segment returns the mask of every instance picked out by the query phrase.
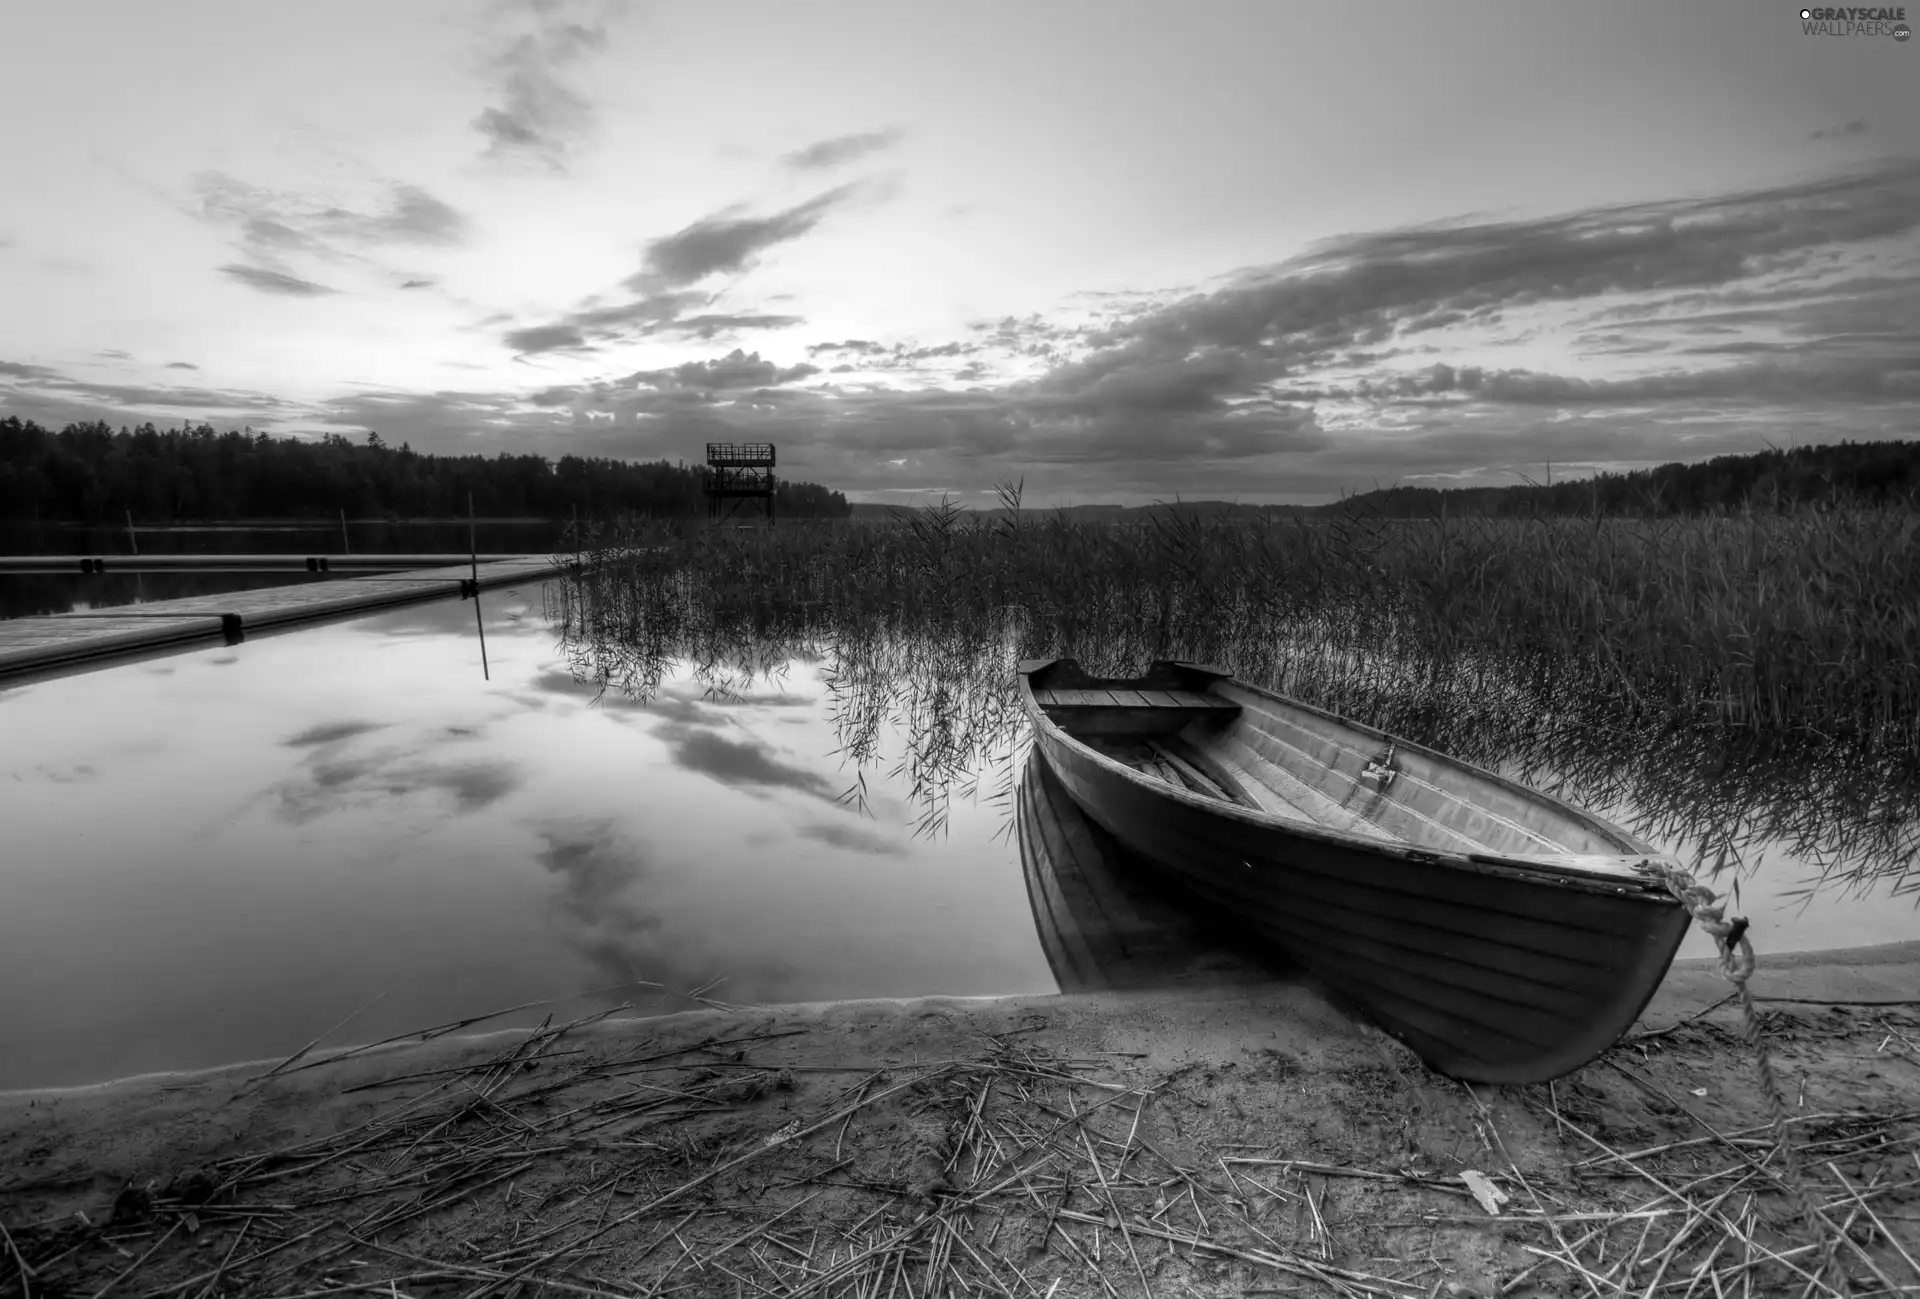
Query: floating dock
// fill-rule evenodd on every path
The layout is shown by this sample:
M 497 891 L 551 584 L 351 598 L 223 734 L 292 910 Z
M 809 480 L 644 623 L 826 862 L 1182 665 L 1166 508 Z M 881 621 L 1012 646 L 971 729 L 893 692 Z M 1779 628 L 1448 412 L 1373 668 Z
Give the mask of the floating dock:
M 103 664 L 106 660 L 206 642 L 236 644 L 250 632 L 346 616 L 455 595 L 465 597 L 483 590 L 557 575 L 561 567 L 548 556 L 488 556 L 473 570 L 470 557 L 428 557 L 445 563 L 398 572 L 224 594 L 203 595 L 112 609 L 0 620 L 0 688 L 17 678 Z M 130 557 L 109 557 L 109 573 L 132 561 Z M 406 556 L 355 556 L 367 560 L 418 559 Z M 199 556 L 174 558 L 228 559 L 233 557 Z

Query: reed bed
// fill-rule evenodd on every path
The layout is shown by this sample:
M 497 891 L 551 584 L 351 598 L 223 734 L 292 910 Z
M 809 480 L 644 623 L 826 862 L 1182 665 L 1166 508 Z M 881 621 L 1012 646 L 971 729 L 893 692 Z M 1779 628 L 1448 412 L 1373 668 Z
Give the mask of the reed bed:
M 748 616 L 770 627 L 827 607 L 918 626 L 1025 613 L 1029 648 L 1080 653 L 1111 645 L 1117 655 L 1216 650 L 1253 678 L 1283 677 L 1303 663 L 1299 644 L 1282 652 L 1281 641 L 1305 631 L 1328 652 L 1375 651 L 1427 680 L 1451 676 L 1462 664 L 1496 664 L 1541 695 L 1578 682 L 1631 711 L 1774 735 L 1804 735 L 1911 750 L 1920 740 L 1920 512 L 1863 508 L 1664 520 L 1280 520 L 1247 524 L 1176 515 L 1136 527 L 1076 525 L 1061 518 L 972 520 L 951 508 L 929 508 L 892 525 L 703 530 L 696 525 L 656 524 L 590 540 L 592 582 L 642 586 L 662 570 L 685 574 L 712 602 L 717 622 Z
M 925 828 L 937 828 L 947 785 L 986 759 L 1009 764 L 1004 729 L 1019 723 L 1011 666 L 1019 657 L 1075 656 L 1094 671 L 1124 675 L 1167 656 L 1224 663 L 1245 678 L 1489 767 L 1548 782 L 1579 802 L 1631 804 L 1662 829 L 1686 819 L 1698 870 L 1738 869 L 1750 844 L 1781 839 L 1814 866 L 1808 889 L 1884 884 L 1901 893 L 1920 889 L 1915 853 L 1920 763 L 1920 513 L 1862 508 L 1672 520 L 1290 520 L 1243 524 L 1176 515 L 1141 527 L 1090 526 L 1017 515 L 984 520 L 936 507 L 881 525 L 714 530 L 673 522 L 588 529 L 549 598 L 578 677 L 646 696 L 673 662 L 687 660 L 721 692 L 808 654 L 832 663 L 847 755 L 863 761 L 890 710 L 913 723 L 912 784 L 931 800 Z
M 949 1057 L 886 1067 L 807 1043 L 809 1030 L 728 1023 L 675 1047 L 641 1034 L 588 1033 L 602 1013 L 536 1029 L 492 1054 L 440 1070 L 394 1065 L 338 1090 L 358 1103 L 333 1132 L 160 1170 L 123 1188 L 108 1215 L 0 1220 L 0 1296 L 184 1299 L 218 1295 L 334 1296 L 675 1295 L 1056 1297 L 1327 1293 L 1343 1296 L 1584 1295 L 1893 1295 L 1920 1287 L 1912 1209 L 1920 1199 L 1920 1110 L 1801 1110 L 1792 1117 L 1812 1211 L 1800 1217 L 1763 1129 L 1709 1124 L 1669 1097 L 1664 1131 L 1633 1126 L 1606 1089 L 1663 1096 L 1658 1053 L 1699 1024 L 1648 1033 L 1558 1086 L 1477 1090 L 1393 1067 L 1344 1067 L 1312 1078 L 1344 1139 L 1288 1121 L 1286 1095 L 1309 1079 L 1275 1053 L 1255 1069 L 1190 1065 L 1150 1072 L 1125 1052 L 1069 1057 L 1023 1029 L 952 1037 Z M 22 1186 L 0 1183 L 0 1208 L 20 1202 Z

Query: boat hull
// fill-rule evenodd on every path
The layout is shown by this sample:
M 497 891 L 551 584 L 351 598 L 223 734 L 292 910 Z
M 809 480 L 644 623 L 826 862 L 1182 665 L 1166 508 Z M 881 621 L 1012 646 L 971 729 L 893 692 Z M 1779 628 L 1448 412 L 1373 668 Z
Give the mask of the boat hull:
M 1470 1082 L 1525 1083 L 1560 1077 L 1593 1059 L 1631 1027 L 1665 975 L 1688 925 L 1688 915 L 1670 896 L 1639 880 L 1536 869 L 1311 831 L 1235 807 L 1181 795 L 1093 749 L 1055 724 L 1027 691 L 1037 747 L 1066 793 L 1091 820 L 1201 900 L 1225 911 L 1355 1003 L 1438 1071 Z
M 1035 749 L 1022 772 L 1016 796 L 1016 827 L 1027 892 L 1042 948 L 1062 993 L 1160 990 L 1264 983 L 1296 973 L 1293 963 L 1276 957 L 1270 944 L 1252 945 L 1192 904 L 1151 865 L 1127 853 L 1107 832 L 1087 820 Z

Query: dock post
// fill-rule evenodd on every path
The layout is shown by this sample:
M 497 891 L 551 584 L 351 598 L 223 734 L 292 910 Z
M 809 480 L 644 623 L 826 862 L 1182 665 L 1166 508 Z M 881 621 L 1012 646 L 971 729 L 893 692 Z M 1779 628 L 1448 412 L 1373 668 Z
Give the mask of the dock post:
M 470 554 L 471 571 L 476 617 L 476 622 L 483 661 L 483 679 L 490 681 L 490 669 L 488 665 L 477 573 L 477 547 L 475 514 L 472 495 L 469 490 Z
M 342 534 L 343 554 L 351 554 L 350 549 L 346 521 L 344 517 L 344 508 L 340 507 L 340 519 Z
M 137 557 L 138 551 L 130 508 L 125 509 L 126 522 L 131 553 Z

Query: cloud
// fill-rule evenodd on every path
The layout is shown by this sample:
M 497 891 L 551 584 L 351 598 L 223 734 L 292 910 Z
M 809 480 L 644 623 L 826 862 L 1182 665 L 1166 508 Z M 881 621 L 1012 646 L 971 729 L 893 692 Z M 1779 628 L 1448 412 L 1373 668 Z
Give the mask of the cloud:
M 61 377 L 59 372 L 46 367 L 14 362 L 0 361 L 0 377 L 9 377 L 19 379 L 40 380 L 57 379 Z
M 333 208 L 321 215 L 323 228 L 342 237 L 377 243 L 401 243 L 446 246 L 463 242 L 468 232 L 469 220 L 456 209 L 417 186 L 401 185 L 394 187 L 391 206 L 386 212 L 365 216 Z
M 371 264 L 373 253 L 390 246 L 454 246 L 468 239 L 471 224 L 462 213 L 417 185 L 387 184 L 382 200 L 364 212 L 315 198 L 256 187 L 212 170 L 194 178 L 197 203 L 189 212 L 202 220 L 234 230 L 243 262 L 221 267 L 222 272 L 262 292 L 294 296 L 315 296 L 339 291 L 320 284 L 300 268 L 301 259 L 332 264 Z
M 852 134 L 824 140 L 784 156 L 781 161 L 789 168 L 800 171 L 829 169 L 849 163 L 891 147 L 901 139 L 901 132 L 895 128 L 876 132 Z
M 165 368 L 190 371 L 198 371 L 201 367 L 193 363 L 181 362 L 171 362 L 166 364 Z
M 647 332 L 698 338 L 702 340 L 710 340 L 720 335 L 751 331 L 784 329 L 804 323 L 804 318 L 791 315 L 746 312 L 738 313 L 704 314 L 665 321 Z
M 237 281 L 261 292 L 278 295 L 308 297 L 335 294 L 337 290 L 290 275 L 249 265 L 231 264 L 216 268 L 222 273 Z
M 411 290 L 432 287 L 435 282 L 429 279 L 409 279 L 401 284 L 400 288 L 404 290 Z
M 836 373 L 857 371 L 906 373 L 930 371 L 938 367 L 930 367 L 925 363 L 971 356 L 993 345 L 958 340 L 936 345 L 912 346 L 906 343 L 895 343 L 891 347 L 868 340 L 852 339 L 843 342 L 810 345 L 809 355 L 849 353 L 860 358 L 859 365 L 844 363 L 833 368 Z M 1041 355 L 1041 349 L 1022 349 L 1027 355 Z M 968 367 L 982 373 L 978 366 Z
M 145 419 L 162 412 L 197 418 L 266 419 L 291 411 L 291 406 L 280 398 L 254 392 L 170 386 L 91 382 L 74 378 L 47 367 L 0 361 L 0 379 L 13 381 L 0 387 L 6 413 L 54 427 L 77 421 Z
M 280 399 L 263 394 L 209 389 L 144 385 L 89 383 L 61 378 L 52 386 L 56 392 L 76 401 L 97 405 L 132 408 L 159 407 L 187 411 L 229 411 L 238 413 L 267 412 L 287 409 L 287 404 Z
M 1448 224 L 1344 236 L 1289 262 L 1243 274 L 1212 292 L 1192 294 L 1120 319 L 1087 336 L 1088 349 L 1057 360 L 1043 376 L 1001 394 L 1033 417 L 1085 421 L 1094 445 L 1144 455 L 1132 432 L 1144 419 L 1164 420 L 1169 442 L 1181 441 L 1183 427 L 1223 458 L 1259 453 L 1258 429 L 1284 441 L 1313 438 L 1318 413 L 1301 402 L 1400 400 L 1407 395 L 1403 381 L 1384 378 L 1341 385 L 1302 378 L 1384 366 L 1427 336 L 1446 338 L 1463 326 L 1485 330 L 1549 304 L 1594 305 L 1629 294 L 1679 296 L 1723 291 L 1806 268 L 1838 246 L 1899 239 L 1920 226 L 1920 164 L 1904 163 L 1720 198 L 1613 207 L 1532 221 Z M 1775 401 L 1794 401 L 1813 393 L 1862 399 L 1902 398 L 1904 380 L 1879 376 L 1885 361 L 1844 369 L 1824 360 L 1705 379 L 1696 374 L 1621 382 L 1563 381 L 1521 372 L 1489 372 L 1450 389 L 1486 402 L 1522 405 L 1622 403 L 1644 394 L 1665 400 L 1740 399 L 1743 384 L 1756 384 Z M 1920 325 L 1910 311 L 1887 321 L 1882 333 L 1920 343 Z M 1803 277 L 1797 287 L 1782 291 L 1814 311 L 1824 286 Z M 1007 322 L 987 334 L 1018 345 L 1021 322 Z M 1859 293 L 1839 299 L 1856 319 L 1870 295 Z
M 1469 220 L 1343 235 L 1288 260 L 1188 287 L 1088 296 L 1049 314 L 976 321 L 955 341 L 842 336 L 792 348 L 790 365 L 729 342 L 682 366 L 613 367 L 595 381 L 514 391 L 355 394 L 278 416 L 283 428 L 311 415 L 325 427 L 377 427 L 389 441 L 445 453 L 544 452 L 647 460 L 696 458 L 704 440 L 776 441 L 785 473 L 872 500 L 943 490 L 977 492 L 1024 474 L 1035 492 L 1091 501 L 1229 497 L 1312 501 L 1382 482 L 1505 482 L 1529 465 L 1622 466 L 1751 450 L 1761 444 L 1902 436 L 1920 416 L 1920 251 L 1920 164 L 1906 159 L 1729 195 L 1591 209 L 1525 220 Z M 530 327 L 490 320 L 518 351 L 590 354 L 626 338 L 680 338 L 801 323 L 678 281 L 627 301 L 599 302 Z M 707 266 L 745 266 L 779 225 L 712 242 L 684 239 L 653 270 L 670 278 Z M 158 391 L 88 387 L 16 364 L 10 402 L 161 397 Z M 695 226 L 725 235 L 737 217 L 721 214 Z M 237 403 L 250 394 L 194 394 Z
M 97 356 L 108 359 L 121 360 L 132 360 L 130 353 L 117 349 L 106 349 L 96 353 Z
M 607 46 L 610 25 L 623 15 L 625 6 L 619 3 L 584 4 L 537 0 L 533 3 L 501 6 L 500 12 L 532 18 L 531 29 L 506 34 L 487 64 L 486 77 L 493 100 L 472 123 L 487 141 L 485 156 L 500 161 L 527 162 L 558 172 L 566 171 L 578 146 L 593 133 L 596 115 L 590 102 L 567 81 L 572 68 Z
M 385 724 L 371 721 L 341 721 L 317 724 L 281 742 L 286 747 L 303 748 L 326 744 L 335 743 L 383 728 Z
M 1901 164 L 1712 199 L 1600 209 L 1530 221 L 1461 223 L 1345 236 L 1288 262 L 1236 275 L 1203 292 L 1136 294 L 1095 329 L 1032 316 L 977 323 L 969 345 L 910 346 L 860 338 L 812 344 L 810 357 L 847 356 L 882 370 L 978 354 L 959 374 L 912 389 L 695 388 L 616 381 L 546 391 L 542 409 L 571 417 L 570 446 L 676 448 L 727 437 L 795 445 L 787 472 L 867 496 L 984 486 L 1023 473 L 1086 499 L 1241 496 L 1311 500 L 1385 481 L 1461 473 L 1495 479 L 1537 462 L 1615 464 L 1752 449 L 1759 437 L 1893 436 L 1920 408 L 1912 357 L 1920 354 L 1920 263 L 1896 250 L 1920 213 L 1915 169 Z M 1637 365 L 1639 373 L 1595 373 L 1575 359 L 1567 373 L 1447 360 L 1461 344 L 1480 351 L 1539 333 L 1551 340 L 1607 335 L 1587 353 Z M 1040 367 L 1027 378 L 1008 372 L 1002 356 Z
M 1864 135 L 1869 132 L 1869 124 L 1863 120 L 1854 119 L 1837 128 L 1825 128 L 1814 131 L 1809 138 L 1813 140 L 1820 140 Z
M 430 246 L 444 249 L 467 241 L 470 224 L 461 211 L 413 184 L 385 184 L 380 200 L 363 212 L 329 201 L 252 186 L 218 171 L 206 171 L 193 179 L 196 198 L 189 215 L 236 231 L 236 246 L 244 259 L 218 270 L 260 292 L 305 297 L 336 293 L 299 267 L 302 260 L 331 265 L 374 265 L 374 253 L 393 246 Z
M 744 217 L 719 214 L 701 219 L 671 235 L 656 239 L 648 245 L 642 269 L 624 283 L 634 292 L 646 293 L 689 285 L 716 273 L 736 273 L 744 269 L 755 254 L 808 233 L 835 207 L 844 203 L 860 189 L 846 184 L 786 210 L 763 217 Z
M 816 840 L 841 850 L 877 855 L 889 855 L 901 852 L 901 845 L 883 835 L 859 826 L 851 826 L 839 823 L 805 824 L 796 831 L 803 837 Z
M 586 347 L 585 339 L 576 327 L 564 325 L 533 327 L 510 331 L 502 337 L 508 346 L 519 353 L 538 353 L 567 350 L 578 350 Z
M 423 760 L 397 751 L 350 753 L 338 743 L 360 733 L 360 729 L 320 727 L 286 743 L 309 749 L 300 772 L 271 790 L 281 818 L 298 825 L 356 806 L 387 805 L 397 798 L 432 792 L 451 795 L 455 812 L 468 813 L 483 809 L 507 796 L 521 784 L 521 775 L 511 763 L 497 760 L 438 762 Z
M 675 762 L 684 769 L 703 774 L 727 786 L 744 789 L 790 788 L 834 803 L 839 791 L 821 774 L 778 759 L 771 746 L 755 738 L 735 739 L 712 729 L 670 722 L 657 727 L 653 733 L 668 744 Z
M 647 981 L 685 992 L 724 974 L 727 996 L 774 1000 L 788 999 L 796 978 L 788 963 L 768 951 L 767 935 L 724 924 L 718 929 L 687 922 L 671 899 L 686 892 L 666 871 L 676 854 L 663 854 L 630 838 L 616 821 L 579 819 L 553 821 L 535 830 L 543 845 L 533 857 L 554 881 L 552 920 L 560 936 L 588 966 L 591 983 L 600 987 Z M 635 987 L 635 1001 L 645 996 L 644 988 Z
M 782 369 L 772 362 L 762 360 L 758 352 L 748 354 L 736 348 L 725 357 L 703 362 L 690 362 L 669 369 L 637 372 L 627 377 L 627 382 L 659 389 L 697 389 L 704 390 L 766 387 L 794 382 L 819 373 L 818 367 L 804 363 Z
M 653 335 L 711 339 L 724 334 L 787 328 L 805 322 L 798 315 L 752 311 L 711 311 L 720 295 L 692 290 L 690 286 L 715 274 L 737 274 L 747 269 L 758 252 L 804 235 L 860 189 L 846 185 L 771 216 L 749 218 L 718 213 L 647 244 L 641 269 L 621 282 L 621 290 L 635 296 L 613 305 L 584 305 L 551 323 L 512 330 L 502 336 L 507 346 L 520 353 L 566 350 L 589 350 L 598 345 Z
M 1082 336 L 1085 331 L 1053 324 L 1036 313 L 1025 318 L 1005 317 L 997 321 L 978 321 L 970 323 L 968 327 L 980 343 L 1014 355 L 1049 357 L 1059 355 L 1062 345 Z M 1143 313 L 1134 313 L 1133 319 Z
M 344 250 L 341 246 L 380 247 L 393 245 L 449 247 L 464 243 L 472 226 L 466 215 L 417 185 L 386 183 L 382 203 L 372 211 L 357 211 L 310 197 L 252 186 L 220 172 L 208 171 L 194 178 L 198 204 L 193 214 L 212 222 L 236 227 L 247 252 L 267 256 L 308 253 L 338 258 Z
M 1381 404 L 1397 404 L 1464 395 L 1509 406 L 1593 407 L 1675 403 L 1684 401 L 1763 402 L 1790 405 L 1835 401 L 1856 404 L 1920 401 L 1920 366 L 1902 361 L 1900 353 L 1833 357 L 1773 355 L 1792 351 L 1777 344 L 1750 343 L 1714 347 L 1715 354 L 1765 354 L 1765 359 L 1704 369 L 1674 369 L 1619 379 L 1599 379 L 1528 370 L 1438 364 L 1410 374 L 1315 393 L 1318 399 L 1357 397 Z M 1909 357 L 1920 340 L 1918 334 L 1900 342 Z
M 640 900 L 638 887 L 653 871 L 637 846 L 624 843 L 619 829 L 612 821 L 553 822 L 537 831 L 544 845 L 534 858 L 558 882 L 553 902 L 561 932 L 593 969 L 595 984 L 608 985 L 668 973 L 659 969 L 654 944 L 663 936 L 664 918 Z
M 511 450 L 516 453 L 543 452 L 558 456 L 567 450 L 555 444 L 554 434 L 564 432 L 564 424 L 533 409 L 527 398 L 517 393 L 441 389 L 417 393 L 369 392 L 344 395 L 311 407 L 305 424 L 379 430 L 390 446 L 410 442 L 417 450 L 457 455 Z
M 1161 354 L 1128 355 L 1118 364 L 1110 353 L 1057 367 L 1031 387 L 1037 399 L 1059 410 L 1085 415 L 1124 412 L 1171 414 L 1223 411 L 1227 396 L 1252 393 L 1262 375 L 1258 360 L 1229 349 L 1209 349 L 1185 356 Z

